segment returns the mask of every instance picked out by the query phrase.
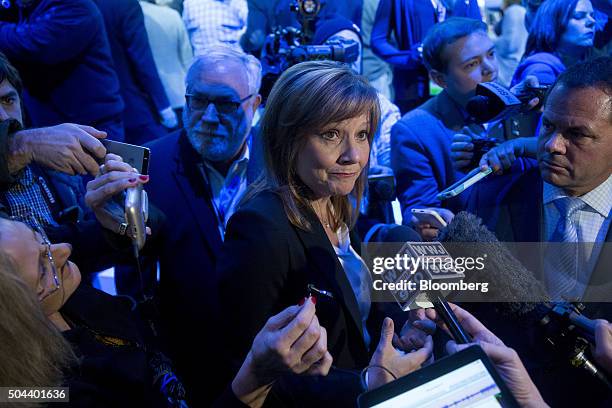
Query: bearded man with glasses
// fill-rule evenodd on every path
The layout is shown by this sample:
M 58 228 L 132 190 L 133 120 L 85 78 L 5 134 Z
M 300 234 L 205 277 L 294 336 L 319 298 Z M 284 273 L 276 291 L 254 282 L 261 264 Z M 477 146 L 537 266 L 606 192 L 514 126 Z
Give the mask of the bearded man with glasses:
M 259 175 L 256 149 L 257 143 L 252 140 L 252 121 L 260 102 L 261 65 L 257 59 L 231 47 L 218 45 L 209 48 L 193 62 L 186 76 L 186 103 L 183 113 L 183 129 L 149 144 L 152 159 L 149 170 L 150 180 L 146 187 L 150 202 L 163 211 L 168 221 L 159 233 L 160 238 L 153 252 L 157 258 L 143 260 L 144 281 L 155 281 L 156 265 L 159 261 L 159 286 L 157 292 L 161 317 L 160 334 L 190 395 L 198 400 L 191 401 L 195 406 L 209 406 L 211 400 L 225 385 L 220 375 L 215 375 L 204 390 L 201 386 L 202 367 L 219 367 L 215 330 L 219 327 L 218 320 L 217 278 L 215 274 L 215 265 L 224 238 L 225 226 L 250 183 Z M 117 267 L 116 278 L 118 293 L 124 293 L 130 281 L 136 281 L 137 270 Z M 194 336 L 194 327 L 199 327 L 211 335 Z

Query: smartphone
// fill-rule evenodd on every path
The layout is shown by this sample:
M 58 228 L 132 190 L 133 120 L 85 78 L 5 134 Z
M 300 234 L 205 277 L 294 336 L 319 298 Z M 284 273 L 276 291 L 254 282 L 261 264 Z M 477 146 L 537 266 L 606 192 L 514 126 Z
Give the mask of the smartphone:
M 446 221 L 441 217 L 439 213 L 434 210 L 429 209 L 425 209 L 413 208 L 411 211 L 412 213 L 417 219 L 420 223 L 425 223 L 430 225 L 434 228 L 440 229 L 446 227 L 447 225 Z
M 150 149 L 142 146 L 134 145 L 105 139 L 101 139 L 102 144 L 104 145 L 108 153 L 112 153 L 122 157 L 124 162 L 137 169 L 140 174 L 148 174 L 148 170 L 150 157 Z

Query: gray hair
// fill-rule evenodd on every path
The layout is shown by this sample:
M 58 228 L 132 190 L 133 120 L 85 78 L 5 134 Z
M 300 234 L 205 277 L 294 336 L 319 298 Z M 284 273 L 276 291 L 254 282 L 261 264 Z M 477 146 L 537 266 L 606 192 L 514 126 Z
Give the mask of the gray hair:
M 185 84 L 188 92 L 193 81 L 193 77 L 209 64 L 215 64 L 229 60 L 232 60 L 244 67 L 248 82 L 249 94 L 258 94 L 262 78 L 262 69 L 261 64 L 257 58 L 249 54 L 244 53 L 240 48 L 221 44 L 216 44 L 209 46 L 202 50 L 200 55 L 195 58 L 186 75 Z

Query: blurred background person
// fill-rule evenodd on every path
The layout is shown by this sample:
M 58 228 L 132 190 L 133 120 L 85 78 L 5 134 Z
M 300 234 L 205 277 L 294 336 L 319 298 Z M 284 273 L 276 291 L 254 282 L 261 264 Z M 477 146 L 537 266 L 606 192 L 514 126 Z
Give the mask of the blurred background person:
M 140 1 L 144 16 L 144 21 L 156 68 L 165 90 L 167 96 L 178 120 L 178 127 L 182 127 L 182 113 L 185 102 L 185 86 L 184 81 L 188 68 L 191 64 L 193 57 L 193 52 L 186 29 L 179 14 L 168 6 L 162 5 L 163 1 L 159 0 Z
M 142 266 L 146 294 L 157 294 L 160 313 L 160 336 L 186 385 L 195 405 L 209 405 L 216 390 L 225 386 L 226 380 L 219 376 L 211 378 L 206 389 L 201 390 L 201 368 L 209 364 L 219 366 L 219 353 L 201 353 L 201 349 L 218 349 L 219 336 L 191 336 L 193 326 L 217 327 L 223 314 L 218 308 L 217 278 L 215 266 L 220 254 L 227 224 L 248 186 L 261 173 L 261 163 L 255 150 L 259 150 L 251 124 L 260 102 L 261 66 L 257 59 L 237 48 L 222 44 L 211 45 L 201 56 L 196 57 L 185 78 L 186 92 L 186 104 L 183 113 L 183 128 L 150 144 L 152 161 L 149 170 L 150 179 L 147 190 L 150 202 L 156 205 L 171 222 L 165 223 L 159 232 L 159 240 L 153 243 L 151 256 L 143 259 Z M 118 292 L 139 298 L 143 296 L 137 268 L 116 268 L 115 278 Z M 156 279 L 159 261 L 159 286 Z M 210 311 L 203 316 L 202 310 Z
M 519 0 L 504 0 L 503 15 L 501 20 L 496 27 L 496 33 L 498 36 L 495 41 L 499 69 L 498 82 L 509 88 L 512 77 L 524 53 L 528 34 L 527 30 L 524 23 L 526 11 Z
M 394 103 L 398 106 L 403 114 L 420 105 L 430 97 L 428 72 L 423 63 L 421 54 L 422 42 L 431 27 L 453 16 L 458 17 L 468 17 L 480 20 L 481 16 L 476 0 L 449 2 L 442 0 L 381 0 L 378 7 L 370 39 L 371 47 L 375 54 L 393 66 Z
M 206 48 L 212 45 L 219 44 L 224 44 L 229 46 L 240 47 L 240 39 L 247 28 L 247 21 L 248 9 L 246 0 L 184 0 L 182 17 L 190 39 L 194 54 L 197 56 L 201 55 Z
M 529 75 L 535 76 L 541 85 L 551 85 L 560 73 L 570 66 L 587 58 L 592 51 L 595 32 L 595 15 L 591 2 L 587 0 L 547 0 L 538 10 L 534 19 L 527 41 L 524 57 L 517 69 L 512 79 L 512 86 L 522 81 Z
M 143 12 L 137 0 L 94 0 L 101 12 L 103 17 L 115 67 L 119 80 L 121 93 L 125 104 L 123 119 L 125 130 L 125 139 L 127 143 L 139 145 L 168 134 L 168 129 L 176 128 L 178 122 L 176 116 L 171 106 L 157 71 L 145 29 Z
M 403 215 L 403 224 L 415 225 L 425 240 L 433 239 L 437 234 L 437 229 L 416 221 L 411 212 L 412 208 L 428 208 L 436 210 L 449 223 L 454 213 L 462 209 L 465 204 L 465 196 L 443 202 L 437 199 L 437 194 L 462 177 L 463 172 L 454 168 L 451 158 L 451 142 L 455 133 L 475 134 L 479 137 L 486 134 L 485 126 L 471 122 L 465 108 L 467 101 L 474 95 L 477 84 L 497 80 L 498 68 L 493 41 L 488 37 L 486 24 L 479 20 L 458 17 L 454 17 L 433 26 L 423 41 L 423 60 L 433 81 L 443 88 L 442 92 L 419 107 L 405 114 L 391 130 L 391 165 L 397 181 L 397 192 Z
M 371 46 L 371 33 L 374 25 L 376 13 L 380 0 L 364 0 L 361 25 L 361 34 L 363 42 L 363 75 L 367 77 L 371 85 L 384 95 L 388 100 L 394 100 L 393 89 L 393 74 L 392 67 L 375 54 Z
M 92 0 L 25 0 L 12 3 L 10 8 L 0 8 L 0 49 L 22 74 L 24 86 L 23 102 L 31 125 L 37 127 L 57 125 L 63 123 L 78 123 L 94 127 L 107 133 L 109 139 L 124 141 L 123 112 L 125 106 L 120 91 L 120 86 L 101 14 Z

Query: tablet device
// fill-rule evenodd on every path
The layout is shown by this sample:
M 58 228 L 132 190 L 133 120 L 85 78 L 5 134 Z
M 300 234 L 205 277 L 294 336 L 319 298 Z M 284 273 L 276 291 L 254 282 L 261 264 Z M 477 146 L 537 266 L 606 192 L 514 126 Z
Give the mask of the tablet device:
M 472 407 L 484 408 L 513 407 L 520 407 L 480 346 L 471 346 L 462 351 L 439 360 L 432 364 L 390 383 L 360 395 L 358 399 L 358 408 L 434 408 L 451 407 L 455 408 Z

